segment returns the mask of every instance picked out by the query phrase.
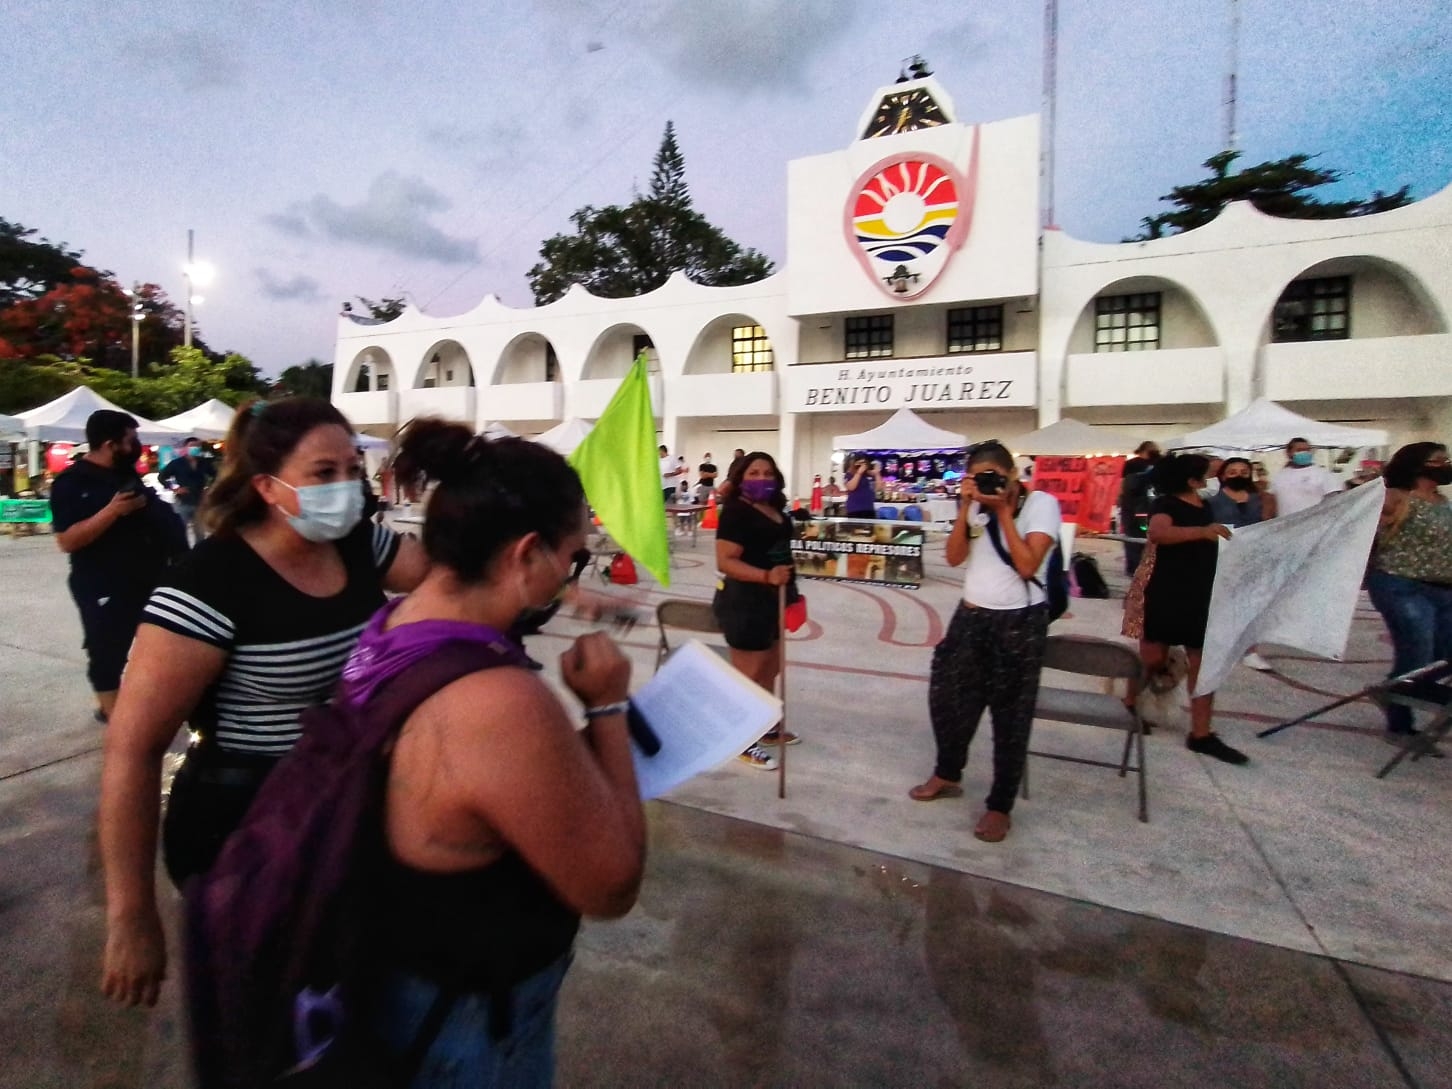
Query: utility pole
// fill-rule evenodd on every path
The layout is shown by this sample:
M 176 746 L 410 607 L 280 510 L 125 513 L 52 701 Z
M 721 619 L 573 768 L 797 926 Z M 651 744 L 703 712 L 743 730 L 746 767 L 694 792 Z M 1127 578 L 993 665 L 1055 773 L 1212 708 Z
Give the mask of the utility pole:
M 144 316 L 144 309 L 141 299 L 141 285 L 139 281 L 133 281 L 133 288 L 125 293 L 132 299 L 129 314 L 131 326 L 131 375 L 134 379 L 139 377 L 139 328 Z
M 192 279 L 194 256 L 194 230 L 189 228 L 187 232 L 187 262 L 185 268 L 185 290 L 184 347 L 190 348 L 192 344 L 192 329 L 193 325 L 192 308 L 193 285 Z
M 1230 35 L 1229 68 L 1227 82 L 1225 151 L 1238 151 L 1239 134 L 1237 130 L 1238 77 L 1240 24 L 1239 0 L 1230 0 Z
M 1043 107 L 1044 124 L 1041 139 L 1041 182 L 1043 189 L 1043 220 L 1041 226 L 1045 228 L 1054 226 L 1054 199 L 1056 100 L 1058 34 L 1058 0 L 1046 0 L 1045 7 L 1044 38 Z

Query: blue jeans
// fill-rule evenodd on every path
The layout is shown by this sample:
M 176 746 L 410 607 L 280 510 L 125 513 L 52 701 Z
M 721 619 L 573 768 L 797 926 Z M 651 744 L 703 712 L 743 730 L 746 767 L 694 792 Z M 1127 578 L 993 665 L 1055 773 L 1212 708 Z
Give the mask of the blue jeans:
M 1393 644 L 1394 655 L 1392 677 L 1452 656 L 1452 588 L 1394 575 L 1372 569 L 1368 574 L 1367 587 L 1373 604 L 1385 621 Z M 1409 733 L 1413 728 L 1413 713 L 1409 707 L 1392 706 L 1385 708 L 1388 730 L 1397 733 Z
M 511 1022 L 508 1036 L 495 1040 L 490 1034 L 490 1002 L 487 993 L 469 992 L 459 995 L 409 1087 L 417 1089 L 547 1089 L 552 1084 L 554 1069 L 554 1020 L 559 990 L 573 955 L 567 954 L 548 967 L 514 987 L 511 992 Z M 385 980 L 374 1009 L 375 1027 L 385 1044 L 396 1057 L 406 1055 L 440 990 L 435 982 L 400 971 Z

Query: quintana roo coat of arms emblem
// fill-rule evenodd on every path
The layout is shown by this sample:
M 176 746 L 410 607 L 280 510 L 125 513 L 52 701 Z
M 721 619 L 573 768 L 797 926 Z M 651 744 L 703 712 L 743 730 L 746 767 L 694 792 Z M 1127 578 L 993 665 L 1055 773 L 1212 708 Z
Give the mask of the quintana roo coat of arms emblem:
M 943 158 L 920 152 L 906 152 L 883 159 L 864 172 L 850 190 L 845 212 L 844 230 L 848 246 L 880 289 L 898 301 L 923 294 L 944 271 L 955 250 L 964 243 L 970 228 L 978 173 L 979 129 L 974 128 L 969 166 L 965 175 Z

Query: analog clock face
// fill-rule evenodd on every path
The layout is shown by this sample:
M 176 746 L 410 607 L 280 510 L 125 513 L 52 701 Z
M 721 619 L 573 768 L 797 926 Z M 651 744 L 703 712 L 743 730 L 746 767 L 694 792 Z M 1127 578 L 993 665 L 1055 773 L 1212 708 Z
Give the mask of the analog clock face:
M 948 119 L 927 90 L 921 87 L 912 90 L 890 93 L 883 98 L 876 112 L 863 133 L 864 139 L 912 131 L 946 124 Z

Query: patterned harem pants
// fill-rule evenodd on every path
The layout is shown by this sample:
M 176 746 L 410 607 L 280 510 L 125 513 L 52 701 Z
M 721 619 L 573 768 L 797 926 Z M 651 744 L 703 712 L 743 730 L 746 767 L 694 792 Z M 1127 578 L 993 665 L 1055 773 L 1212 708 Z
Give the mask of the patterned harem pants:
M 992 713 L 994 780 L 985 807 L 1003 813 L 1010 813 L 1023 775 L 1044 652 L 1049 617 L 1047 604 L 1012 610 L 973 609 L 960 602 L 944 638 L 935 649 L 930 673 L 929 704 L 937 751 L 935 774 L 946 781 L 959 782 L 985 706 Z

